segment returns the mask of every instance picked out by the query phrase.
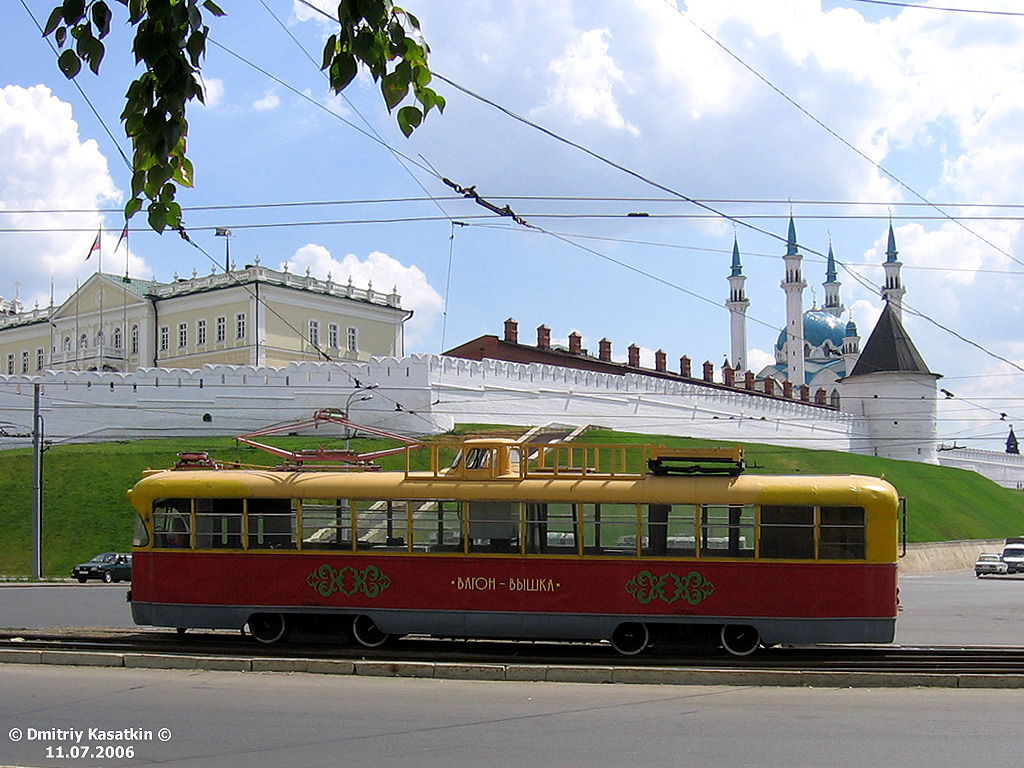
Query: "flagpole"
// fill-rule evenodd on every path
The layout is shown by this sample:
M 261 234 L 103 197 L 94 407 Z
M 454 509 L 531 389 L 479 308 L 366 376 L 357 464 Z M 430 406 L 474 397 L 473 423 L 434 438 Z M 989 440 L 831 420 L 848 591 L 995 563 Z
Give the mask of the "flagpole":
M 99 301 L 99 329 L 98 340 L 99 342 L 97 351 L 98 355 L 97 370 L 102 371 L 103 369 L 107 340 L 104 325 L 104 292 L 102 276 L 102 244 L 100 240 L 100 246 L 98 250 L 98 269 L 97 273 L 98 277 Z

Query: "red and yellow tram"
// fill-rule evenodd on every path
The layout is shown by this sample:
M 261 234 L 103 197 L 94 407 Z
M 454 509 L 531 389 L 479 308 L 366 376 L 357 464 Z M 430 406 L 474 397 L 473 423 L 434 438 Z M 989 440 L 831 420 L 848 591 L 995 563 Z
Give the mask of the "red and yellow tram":
M 461 445 L 453 463 L 442 468 L 443 445 L 430 444 L 430 469 L 396 471 L 335 471 L 184 469 L 148 473 L 128 494 L 138 514 L 131 599 L 135 623 L 179 628 L 248 628 L 257 640 L 270 643 L 286 638 L 290 628 L 331 625 L 364 646 L 376 646 L 397 635 L 425 634 L 443 637 L 609 640 L 620 653 L 636 654 L 652 643 L 712 635 L 730 654 L 745 655 L 763 644 L 880 643 L 893 641 L 897 612 L 897 493 L 889 483 L 872 477 L 743 475 L 741 451 L 694 456 L 663 448 L 562 445 L 541 447 L 502 440 L 474 440 Z

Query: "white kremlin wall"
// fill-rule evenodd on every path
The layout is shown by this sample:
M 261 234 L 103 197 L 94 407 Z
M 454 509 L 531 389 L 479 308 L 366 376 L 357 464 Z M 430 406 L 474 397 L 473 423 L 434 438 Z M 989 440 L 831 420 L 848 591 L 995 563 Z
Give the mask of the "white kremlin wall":
M 195 450 L 203 450 L 203 436 L 236 436 L 276 424 L 307 419 L 318 409 L 351 406 L 350 417 L 357 423 L 407 435 L 438 434 L 449 430 L 457 423 L 487 423 L 529 426 L 553 423 L 575 426 L 591 425 L 623 431 L 869 453 L 871 433 L 867 418 L 805 403 L 636 373 L 616 375 L 538 364 L 470 360 L 432 355 L 414 355 L 401 358 L 383 357 L 360 363 L 294 363 L 281 369 L 210 365 L 200 369 L 145 369 L 135 373 L 52 371 L 36 376 L 0 376 L 0 448 L 30 445 L 34 386 L 39 383 L 45 439 L 54 443 L 104 441 L 172 436 L 197 438 Z M 1024 487 L 1024 458 L 995 452 L 960 449 L 938 452 L 939 463 L 974 470 L 1008 487 Z M 320 427 L 322 435 L 339 434 L 340 427 Z
M 319 408 L 343 408 L 352 393 L 351 418 L 358 423 L 410 435 L 435 434 L 449 430 L 457 423 L 489 423 L 527 426 L 555 422 L 577 426 L 594 425 L 618 430 L 842 450 L 848 450 L 855 436 L 867 434 L 863 421 L 842 412 L 807 404 L 638 374 L 612 375 L 539 364 L 523 364 L 489 360 L 479 362 L 433 355 L 417 355 L 401 358 L 378 357 L 367 363 L 294 363 L 281 369 L 210 365 L 199 369 L 144 369 L 134 373 L 51 371 L 38 376 L 0 376 L 0 427 L 9 435 L 31 431 L 34 384 L 40 384 L 46 439 L 56 442 L 81 442 L 169 436 L 238 435 L 278 423 L 308 418 Z M 27 439 L 0 435 L 0 446 L 25 445 Z M 359 387 L 378 386 L 365 394 Z

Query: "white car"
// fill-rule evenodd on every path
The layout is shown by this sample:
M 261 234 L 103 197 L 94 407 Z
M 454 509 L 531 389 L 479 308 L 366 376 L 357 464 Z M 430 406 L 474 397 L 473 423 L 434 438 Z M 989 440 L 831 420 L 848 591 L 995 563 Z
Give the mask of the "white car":
M 978 578 L 984 575 L 1004 575 L 1008 573 L 1008 565 L 999 554 L 993 553 L 983 553 L 979 555 L 974 567 L 975 573 Z
M 1001 558 L 1007 565 L 1009 573 L 1024 572 L 1024 544 L 1009 544 L 1004 549 L 1002 553 Z

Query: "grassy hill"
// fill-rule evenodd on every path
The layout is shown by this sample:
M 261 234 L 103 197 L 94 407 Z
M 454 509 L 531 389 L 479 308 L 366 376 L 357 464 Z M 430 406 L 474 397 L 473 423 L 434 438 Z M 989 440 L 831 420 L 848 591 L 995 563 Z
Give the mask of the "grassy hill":
M 54 446 L 44 456 L 44 576 L 65 578 L 74 564 L 105 550 L 125 551 L 130 548 L 135 515 L 125 499 L 125 491 L 135 483 L 144 469 L 169 467 L 181 451 L 207 450 L 219 460 L 265 465 L 275 463 L 272 456 L 256 449 L 236 446 L 232 438 L 147 440 L 125 443 Z M 973 472 L 827 451 L 815 451 L 750 444 L 745 446 L 749 472 L 819 474 L 850 473 L 886 477 L 908 501 L 908 539 L 913 542 L 992 538 L 1024 534 L 1024 493 L 1004 489 Z M 32 459 L 30 450 L 0 451 L 0 576 L 25 576 L 31 573 L 31 517 Z M 717 445 L 709 441 L 591 431 L 580 439 L 598 443 L 662 443 L 666 445 L 705 447 Z M 277 438 L 274 444 L 294 448 L 320 445 L 318 438 Z M 388 445 L 383 440 L 353 440 L 353 449 L 365 451 Z M 399 468 L 400 456 L 382 462 L 385 467 Z

